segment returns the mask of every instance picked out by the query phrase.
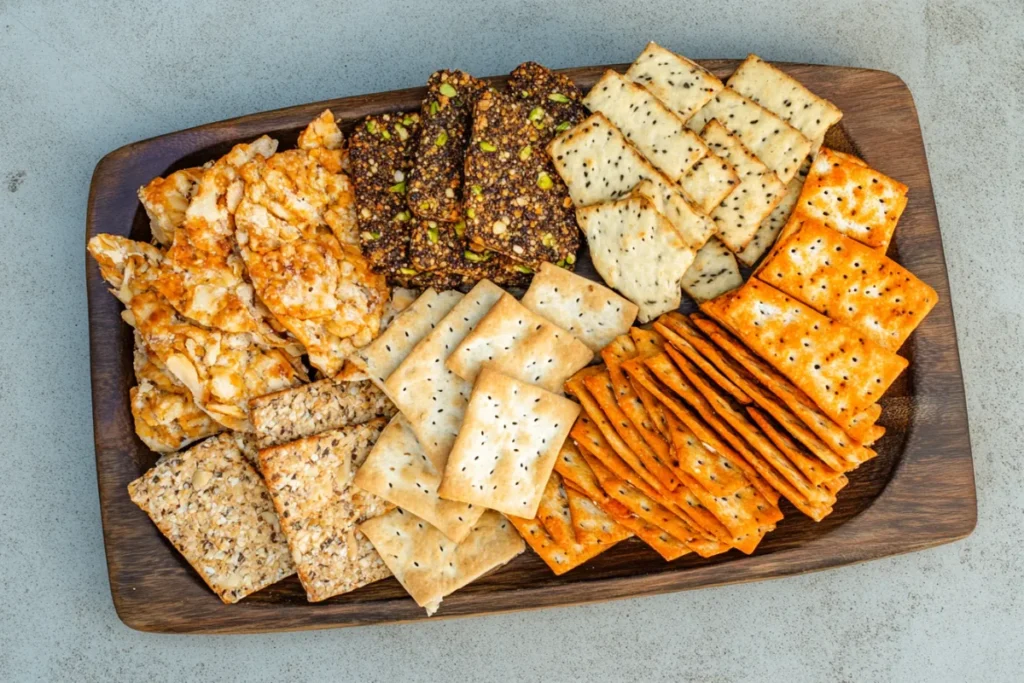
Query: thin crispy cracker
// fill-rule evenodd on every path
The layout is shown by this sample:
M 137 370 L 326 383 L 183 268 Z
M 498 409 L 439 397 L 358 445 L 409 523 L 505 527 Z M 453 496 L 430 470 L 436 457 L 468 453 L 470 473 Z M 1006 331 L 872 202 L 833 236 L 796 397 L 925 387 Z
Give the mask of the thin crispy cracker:
M 744 280 L 734 254 L 719 239 L 712 237 L 697 252 L 693 262 L 681 281 L 682 288 L 689 296 L 699 303 L 717 297 L 742 285 Z
M 739 185 L 741 178 L 734 166 L 709 148 L 709 153 L 692 167 L 679 182 L 679 186 L 687 197 L 706 214 L 710 215 Z
M 596 545 L 608 548 L 616 543 L 632 536 L 633 532 L 620 524 L 593 500 L 571 487 L 566 487 L 573 528 L 577 539 L 580 544 L 586 546 L 592 546 Z
M 701 66 L 682 56 L 674 53 L 651 41 L 631 65 L 625 74 L 627 78 L 643 86 L 674 111 L 682 120 L 686 121 L 709 101 L 713 95 L 724 87 L 720 80 Z
M 639 392 L 635 388 L 621 368 L 621 363 L 631 359 L 637 355 L 636 346 L 628 335 L 620 335 L 610 344 L 601 353 L 611 380 L 616 400 L 620 408 L 643 438 L 657 453 L 670 453 L 670 446 L 659 423 L 662 417 L 649 411 Z
M 540 522 L 548 533 L 559 546 L 568 547 L 577 542 L 570 511 L 567 493 L 561 478 L 556 472 L 552 472 L 546 484 L 534 519 Z
M 702 247 L 717 230 L 717 226 L 701 208 L 694 206 L 691 199 L 676 185 L 657 177 L 641 181 L 634 189 L 634 193 L 649 200 L 660 214 L 664 216 L 676 230 L 687 245 L 694 249 Z
M 561 575 L 579 566 L 608 549 L 610 545 L 592 542 L 587 544 L 572 540 L 565 542 L 558 541 L 538 518 L 528 519 L 508 515 L 508 519 L 531 548 L 549 567 L 557 575 Z
M 808 157 L 794 177 L 787 184 L 781 200 L 772 211 L 761 223 L 752 239 L 742 251 L 736 253 L 736 257 L 746 265 L 750 267 L 754 266 L 764 253 L 773 247 L 794 211 L 811 165 L 811 157 Z
M 726 377 L 691 344 L 679 331 L 687 329 L 682 321 L 686 319 L 680 314 L 670 314 L 659 319 L 653 326 L 668 340 L 670 345 L 665 347 L 670 356 L 680 352 L 699 367 L 705 374 L 736 400 L 743 404 L 748 404 L 752 401 L 742 390 Z
M 811 483 L 817 485 L 836 478 L 843 473 L 829 467 L 814 455 L 806 451 L 795 441 L 785 433 L 763 412 L 754 407 L 747 407 L 747 412 L 761 430 L 787 458 L 795 466 L 803 473 Z

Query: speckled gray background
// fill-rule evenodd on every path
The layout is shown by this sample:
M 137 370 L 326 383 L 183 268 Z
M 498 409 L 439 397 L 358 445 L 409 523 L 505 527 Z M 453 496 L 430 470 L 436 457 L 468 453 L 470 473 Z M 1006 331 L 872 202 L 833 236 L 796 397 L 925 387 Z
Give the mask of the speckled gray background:
M 1020 680 L 1024 666 L 1024 499 L 1022 483 L 1024 312 L 1024 176 L 1021 169 L 1024 104 L 1024 3 L 957 0 L 872 2 L 641 0 L 565 4 L 551 0 L 372 2 L 261 0 L 174 2 L 0 0 L 0 667 L 0 680 L 354 680 L 588 681 L 593 680 Z M 910 85 L 920 112 L 946 249 L 968 396 L 980 508 L 978 529 L 968 540 L 925 552 L 798 578 L 598 605 L 436 623 L 250 637 L 177 637 L 136 634 L 117 621 L 108 592 L 97 502 L 91 431 L 83 245 L 84 214 L 90 173 L 102 154 L 131 141 L 232 116 L 333 97 L 418 85 L 437 67 L 460 67 L 478 74 L 504 73 L 527 58 L 555 67 L 629 61 L 652 38 L 693 57 L 740 57 L 753 50 L 767 59 L 872 67 L 896 72 Z

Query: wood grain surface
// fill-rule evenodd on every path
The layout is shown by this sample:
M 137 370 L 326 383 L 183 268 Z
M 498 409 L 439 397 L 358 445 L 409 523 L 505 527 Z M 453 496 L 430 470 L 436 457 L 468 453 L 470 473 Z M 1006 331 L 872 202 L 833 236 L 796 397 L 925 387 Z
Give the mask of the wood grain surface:
M 900 352 L 911 360 L 910 367 L 882 400 L 884 411 L 879 422 L 889 430 L 876 447 L 880 455 L 851 474 L 832 515 L 817 524 L 784 503 L 785 518 L 749 558 L 734 550 L 707 560 L 688 556 L 669 564 L 635 538 L 622 543 L 578 569 L 557 578 L 530 550 L 503 568 L 446 598 L 434 619 L 630 597 L 793 575 L 922 549 L 968 536 L 976 522 L 976 502 L 965 398 L 943 249 L 915 102 L 905 84 L 894 74 L 862 69 L 795 64 L 778 65 L 844 110 L 844 120 L 828 134 L 827 144 L 862 156 L 870 165 L 910 186 L 909 199 L 889 253 L 939 292 L 940 302 Z M 424 619 L 425 614 L 392 578 L 316 605 L 307 604 L 301 585 L 293 577 L 230 606 L 222 604 L 127 496 L 126 487 L 157 459 L 135 436 L 127 392 L 133 384 L 131 330 L 120 318 L 121 305 L 108 292 L 93 261 L 86 254 L 95 444 L 101 510 L 111 590 L 118 616 L 133 629 L 162 632 L 240 633 L 321 628 Z M 96 167 L 89 196 L 86 239 L 103 232 L 149 239 L 148 221 L 135 192 L 153 177 L 219 157 L 234 144 L 267 134 L 279 139 L 283 150 L 294 144 L 300 129 L 327 107 L 348 131 L 356 120 L 368 114 L 418 109 L 423 88 L 332 100 L 237 118 L 134 143 L 106 155 Z M 608 68 L 623 71 L 626 65 L 565 70 L 585 90 Z M 701 63 L 724 79 L 739 62 L 715 59 Z M 596 277 L 588 258 L 580 258 L 579 271 Z

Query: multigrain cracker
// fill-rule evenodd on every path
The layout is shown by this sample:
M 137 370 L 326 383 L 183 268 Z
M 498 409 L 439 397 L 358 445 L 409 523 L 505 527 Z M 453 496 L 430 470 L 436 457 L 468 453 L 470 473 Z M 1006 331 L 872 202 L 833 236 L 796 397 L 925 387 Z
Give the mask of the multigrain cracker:
M 394 417 L 378 438 L 365 462 L 357 471 L 354 480 L 356 486 L 422 518 L 437 528 L 450 539 L 457 542 L 465 538 L 484 510 L 479 506 L 441 499 L 438 494 L 443 472 L 436 469 L 422 448 L 404 417 L 400 414 Z
M 581 409 L 577 404 L 563 397 L 508 377 L 485 367 L 479 374 L 467 407 L 463 421 L 446 466 L 439 493 L 444 498 L 465 502 L 528 518 L 534 516 L 555 459 Z
M 686 121 L 699 110 L 720 90 L 724 87 L 721 81 L 711 73 L 695 63 L 660 46 L 652 41 L 646 47 L 625 73 L 627 78 L 643 86 L 675 112 L 682 120 Z
M 359 528 L 371 542 L 394 575 L 418 605 L 425 608 L 429 617 L 435 613 L 444 597 L 470 583 L 492 570 L 505 564 L 525 549 L 525 544 L 508 520 L 494 510 L 485 512 L 462 541 L 456 544 L 434 527 L 412 514 L 397 508 L 387 514 L 364 522 Z
M 392 507 L 386 501 L 351 486 L 354 471 L 364 462 L 385 423 L 382 417 L 365 424 L 333 430 L 260 451 L 260 465 L 308 600 L 317 602 L 387 577 L 391 573 L 373 548 L 357 530 L 358 523 L 386 513 Z
M 127 487 L 131 500 L 146 512 L 161 531 L 224 603 L 233 603 L 294 573 L 295 567 L 262 478 L 243 455 L 236 434 L 221 434 L 183 452 L 166 455 L 148 472 Z
M 523 382 L 536 385 L 553 392 L 559 392 L 565 380 L 590 362 L 594 353 L 582 342 L 521 304 L 506 292 L 451 354 L 446 362 L 447 367 L 468 382 L 473 383 L 485 364 L 493 370 Z
M 639 308 L 633 303 L 600 284 L 545 262 L 534 277 L 532 283 L 521 301 L 522 305 L 570 333 L 594 351 L 598 351 L 618 335 L 626 333 L 636 317 Z

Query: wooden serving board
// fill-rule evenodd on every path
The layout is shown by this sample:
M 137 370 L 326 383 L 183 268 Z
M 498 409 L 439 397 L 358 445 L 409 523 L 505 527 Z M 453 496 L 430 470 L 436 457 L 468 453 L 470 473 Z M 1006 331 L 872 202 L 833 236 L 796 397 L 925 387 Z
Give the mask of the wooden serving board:
M 917 113 L 908 87 L 894 74 L 862 69 L 781 63 L 781 67 L 841 108 L 845 116 L 826 141 L 833 147 L 858 154 L 872 166 L 910 186 L 909 203 L 896 232 L 891 255 L 937 290 L 940 302 L 900 352 L 913 362 L 882 402 L 886 436 L 875 446 L 881 455 L 852 473 L 832 515 L 817 525 L 785 503 L 785 518 L 749 558 L 734 550 L 708 560 L 689 556 L 668 564 L 637 539 L 628 540 L 574 571 L 557 578 L 530 550 L 505 567 L 444 599 L 438 618 L 581 603 L 786 576 L 918 550 L 968 536 L 976 524 L 976 499 L 965 399 L 942 243 Z M 231 606 L 224 606 L 127 496 L 126 487 L 157 459 L 135 436 L 128 395 L 132 384 L 132 333 L 120 317 L 121 305 L 108 292 L 93 261 L 86 254 L 95 442 L 100 500 L 111 591 L 118 615 L 130 627 L 144 631 L 226 633 L 308 629 L 421 619 L 425 616 L 393 578 L 316 605 L 307 603 L 299 582 L 293 577 Z M 149 239 L 148 222 L 135 191 L 153 177 L 219 157 L 237 143 L 268 134 L 280 140 L 282 150 L 294 145 L 299 130 L 324 109 L 329 107 L 347 130 L 363 115 L 417 109 L 425 89 L 419 88 L 321 102 L 228 120 L 135 143 L 106 155 L 94 171 L 87 213 L 87 238 L 102 232 Z M 566 71 L 584 90 L 593 84 L 606 67 L 585 67 Z M 737 65 L 737 60 L 714 60 L 701 62 L 724 80 Z M 594 275 L 588 259 L 581 258 L 579 271 Z

